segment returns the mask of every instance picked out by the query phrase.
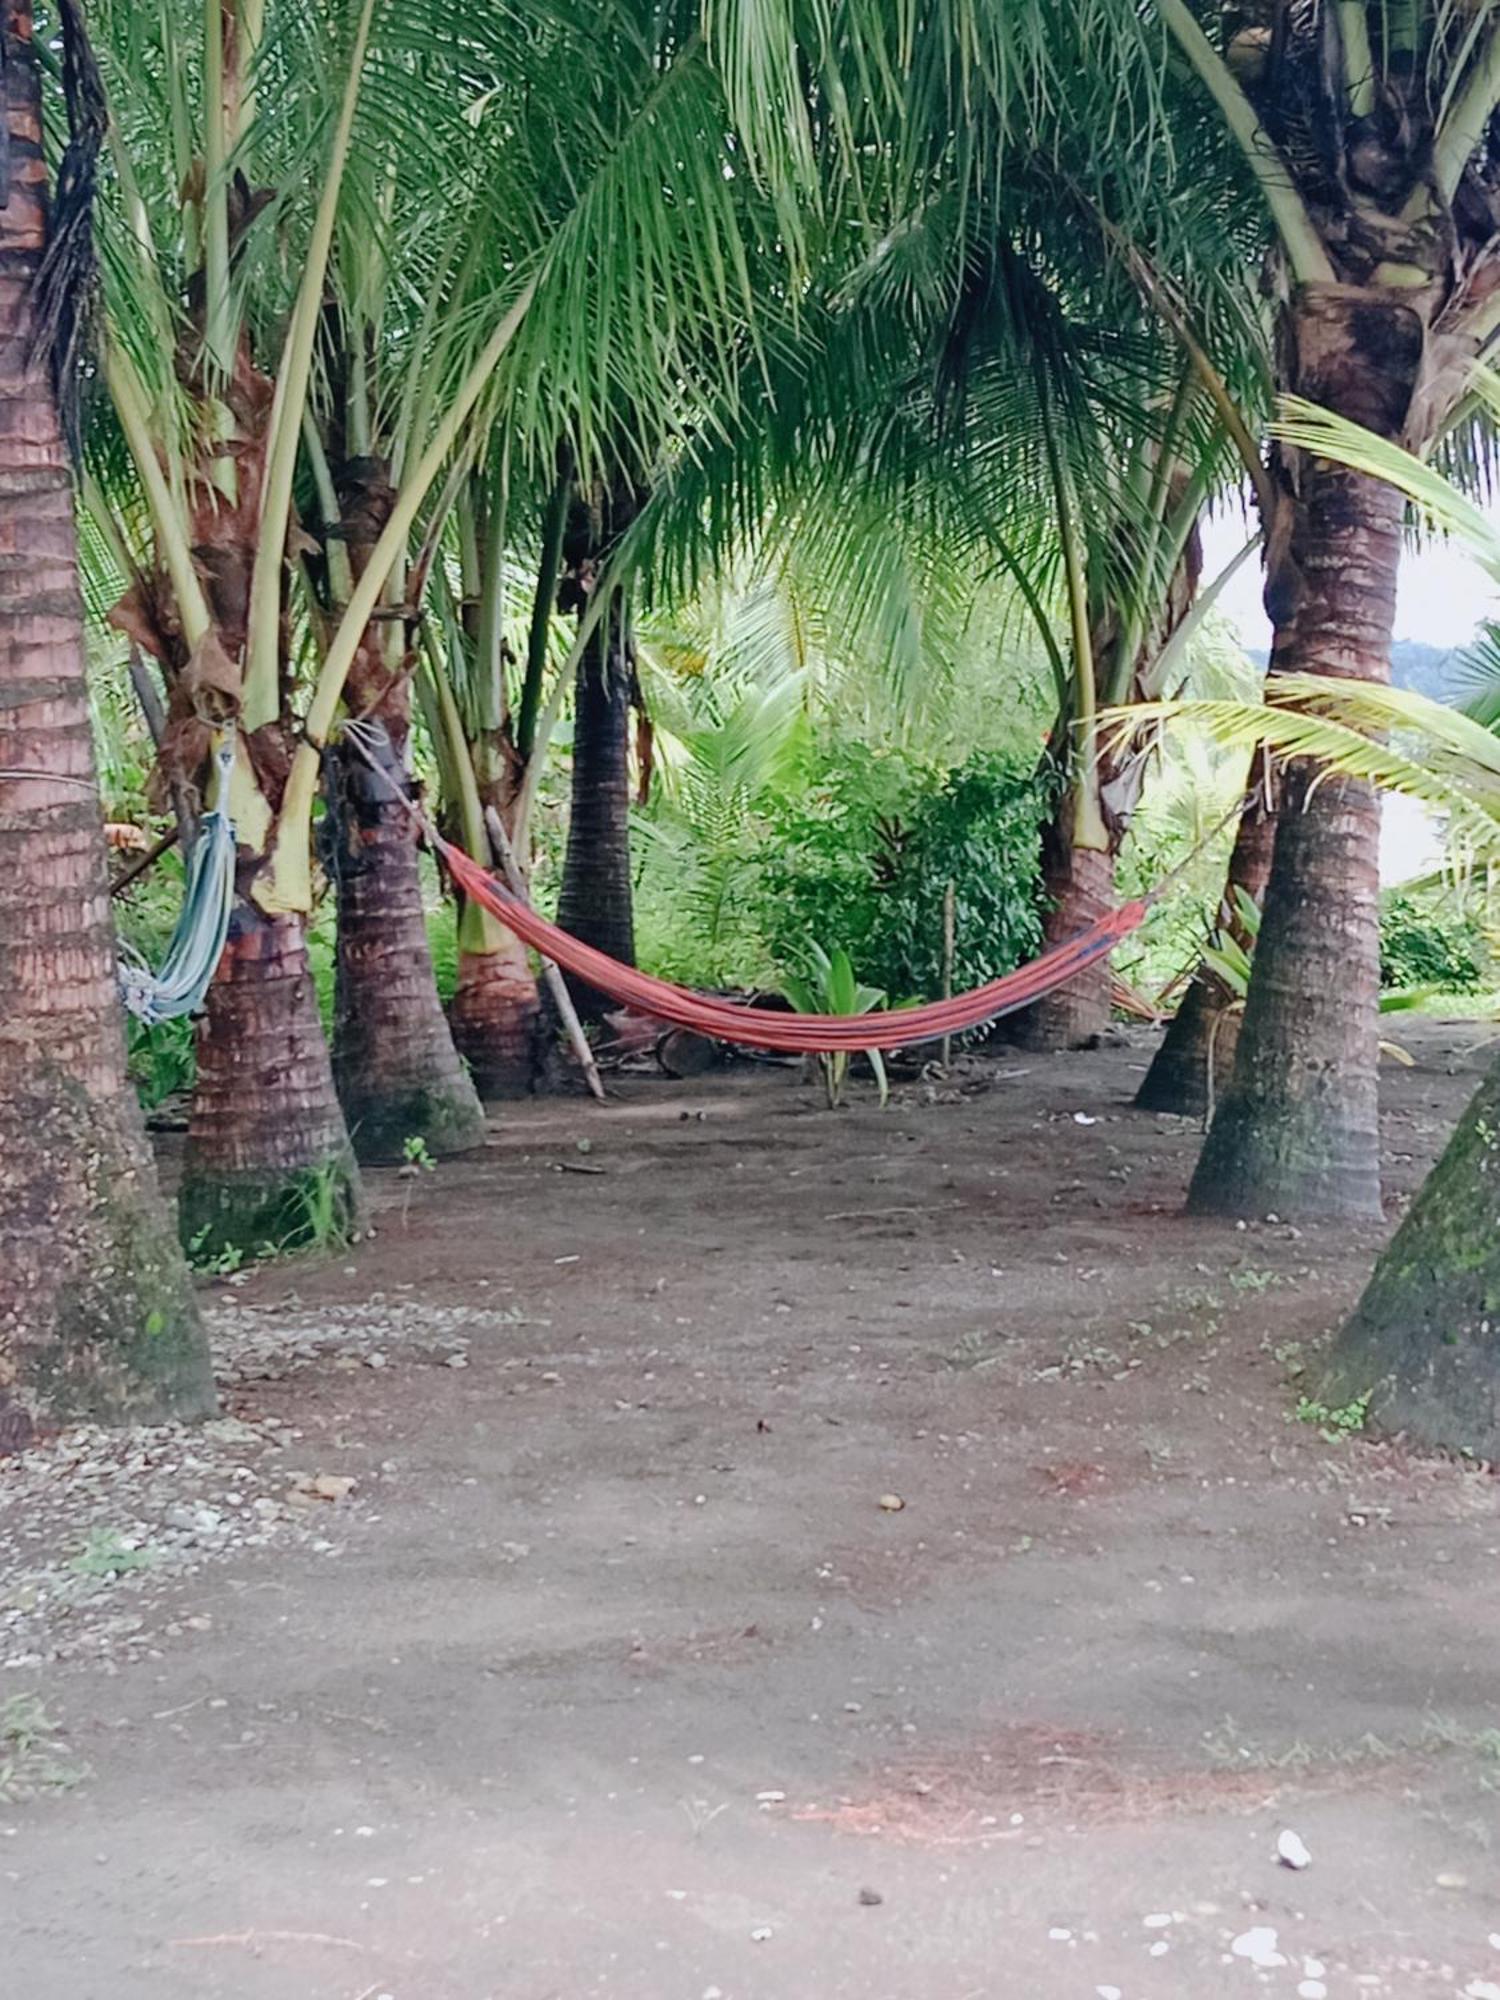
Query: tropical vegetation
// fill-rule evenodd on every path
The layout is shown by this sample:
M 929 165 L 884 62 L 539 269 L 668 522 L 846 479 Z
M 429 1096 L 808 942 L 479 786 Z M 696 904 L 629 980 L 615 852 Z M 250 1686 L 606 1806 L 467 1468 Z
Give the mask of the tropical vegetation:
M 1481 362 L 1500 322 L 1500 10 L 1488 0 L 1221 8 L 1215 0 L 1083 0 L 1075 6 L 784 0 L 461 0 L 441 12 L 403 0 L 20 0 L 4 16 L 12 160 L 46 160 L 0 216 L 6 597 L 0 598 L 0 960 L 11 1001 L 0 1034 L 0 1414 L 200 1412 L 211 1392 L 187 1267 L 347 1240 L 365 1227 L 362 1167 L 472 1150 L 501 1097 L 573 1084 L 579 1045 L 650 1045 L 595 977 L 548 983 L 495 915 L 451 895 L 426 826 L 507 873 L 587 946 L 695 985 L 778 992 L 799 1012 L 860 1013 L 981 984 L 1150 895 L 1137 940 L 1040 997 L 1007 1031 L 1038 1052 L 1066 1052 L 1108 1035 L 1116 1002 L 1174 1014 L 1139 1102 L 1213 1117 L 1187 1199 L 1195 1213 L 1377 1218 L 1380 983 L 1483 989 L 1495 970 L 1484 923 L 1425 887 L 1379 908 L 1377 786 L 1404 783 L 1447 818 L 1473 872 L 1494 853 L 1494 702 L 1447 711 L 1387 687 L 1396 579 L 1410 508 L 1474 534 L 1498 399 Z M 207 811 L 231 818 L 237 842 L 202 1014 L 124 1029 L 111 903 L 132 947 L 157 956 Z M 1201 538 L 1210 515 L 1241 522 L 1235 566 L 1260 565 L 1274 637 L 1264 700 L 1220 616 Z M 1488 1155 L 1469 1122 L 1434 1184 L 1454 1227 L 1421 1254 L 1463 1270 Z M 175 1242 L 128 1078 L 155 1116 L 186 1098 Z M 123 860 L 110 895 L 94 757 Z M 1186 749 L 1171 720 L 1188 713 L 1213 741 Z M 1421 786 L 1405 737 L 1427 732 Z

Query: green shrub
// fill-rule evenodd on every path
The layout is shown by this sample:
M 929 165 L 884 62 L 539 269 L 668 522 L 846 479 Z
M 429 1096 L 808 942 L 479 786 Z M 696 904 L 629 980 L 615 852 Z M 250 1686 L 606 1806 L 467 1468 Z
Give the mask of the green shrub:
M 981 752 L 947 775 L 939 789 L 915 800 L 898 843 L 897 860 L 876 928 L 887 957 L 878 974 L 891 992 L 932 996 L 941 992 L 943 959 L 943 902 L 949 881 L 955 888 L 955 991 L 977 986 L 1013 968 L 1040 947 L 1039 834 L 1046 799 L 1035 774 L 1001 755 Z
M 1460 896 L 1450 891 L 1436 896 L 1397 890 L 1384 896 L 1381 912 L 1381 983 L 1388 988 L 1428 987 L 1451 993 L 1471 993 L 1485 990 L 1495 981 L 1494 957 L 1481 922 Z
M 1023 961 L 1039 944 L 1038 837 L 1044 802 L 1034 771 L 999 753 L 979 753 L 948 773 L 851 746 L 829 765 L 803 797 L 775 808 L 760 868 L 759 920 L 770 956 L 780 965 L 796 968 L 810 938 L 838 938 L 867 978 L 895 996 L 934 996 L 942 989 L 944 896 L 950 881 L 955 887 L 955 990 L 983 983 Z

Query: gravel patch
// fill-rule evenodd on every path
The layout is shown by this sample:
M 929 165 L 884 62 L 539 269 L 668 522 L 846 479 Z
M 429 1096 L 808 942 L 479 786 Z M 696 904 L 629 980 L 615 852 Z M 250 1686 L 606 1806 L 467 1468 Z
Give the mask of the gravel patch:
M 212 1564 L 277 1545 L 299 1545 L 335 1557 L 361 1514 L 361 1482 L 311 1461 L 301 1429 L 283 1418 L 252 1415 L 223 1415 L 204 1423 L 112 1430 L 85 1424 L 43 1437 L 23 1453 L 0 1460 L 0 1670 L 29 1670 L 60 1660 L 89 1659 L 110 1673 L 133 1659 L 159 1657 L 163 1641 L 208 1624 L 207 1614 L 182 1614 L 167 1588 Z M 506 1309 L 429 1308 L 414 1301 L 391 1303 L 378 1296 L 366 1303 L 305 1308 L 297 1302 L 264 1308 L 223 1300 L 205 1309 L 221 1389 L 279 1380 L 315 1362 L 343 1372 L 426 1360 L 448 1367 L 467 1366 L 469 1339 L 526 1322 Z

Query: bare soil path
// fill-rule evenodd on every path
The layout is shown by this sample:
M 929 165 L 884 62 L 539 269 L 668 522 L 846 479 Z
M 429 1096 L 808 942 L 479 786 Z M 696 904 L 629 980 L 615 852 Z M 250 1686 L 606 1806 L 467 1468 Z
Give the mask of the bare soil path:
M 1205 1996 L 1500 1996 L 1500 1484 L 1486 1472 L 1321 1433 L 1292 1415 L 1317 1353 L 1374 1258 L 1380 1231 L 1192 1224 L 1178 1213 L 1196 1134 L 1129 1110 L 1141 1046 L 1063 1060 L 1000 1059 L 972 1095 L 917 1086 L 831 1116 L 794 1074 L 737 1071 L 693 1084 L 630 1081 L 607 1111 L 556 1101 L 507 1111 L 482 1156 L 379 1184 L 378 1235 L 348 1256 L 213 1284 L 230 1419 L 204 1434 L 50 1440 L 0 1472 L 0 1702 L 38 1695 L 66 1744 L 11 1759 L 41 1780 L 35 1797 L 0 1807 L 0 1997 L 30 2000 L 1187 2000 Z M 1396 1205 L 1434 1154 L 1478 1073 L 1477 1030 L 1434 1026 L 1407 1033 L 1420 1066 L 1388 1076 L 1387 1137 Z M 1292 1829 L 1312 1856 L 1303 1872 L 1277 1865 L 1277 1835 Z

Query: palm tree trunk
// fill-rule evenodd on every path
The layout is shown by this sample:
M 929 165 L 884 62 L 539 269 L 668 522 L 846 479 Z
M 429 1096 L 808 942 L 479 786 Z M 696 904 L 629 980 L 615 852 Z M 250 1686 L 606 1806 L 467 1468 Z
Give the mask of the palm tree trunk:
M 204 1415 L 214 1404 L 206 1342 L 126 1074 L 103 835 L 88 711 L 71 485 L 46 358 L 37 354 L 34 278 L 45 241 L 47 206 L 30 0 L 9 0 L 0 13 L 9 181 L 0 215 L 0 993 L 0 1454 L 24 1445 L 36 1420 L 157 1420 Z
M 1048 947 L 1068 939 L 1098 919 L 1115 905 L 1113 852 L 1077 846 L 1071 837 L 1073 808 L 1071 792 L 1064 797 L 1042 837 L 1042 876 L 1049 907 L 1044 918 L 1044 940 Z M 1040 1052 L 1057 1052 L 1095 1046 L 1110 1027 L 1112 1012 L 1112 974 L 1107 955 L 1073 980 L 1044 997 L 1018 1016 L 1013 1038 L 1017 1045 Z
M 561 927 L 627 965 L 635 962 L 629 832 L 630 794 L 628 766 L 633 678 L 628 623 L 623 611 L 612 609 L 602 621 L 580 659 L 576 687 L 570 820 L 558 914 Z M 581 1017 L 596 1022 L 618 1005 L 605 994 L 569 977 L 569 987 Z
M 266 917 L 246 900 L 236 905 L 230 934 L 197 1036 L 198 1070 L 179 1194 L 180 1228 L 184 1241 L 212 1254 L 230 1246 L 254 1255 L 269 1246 L 286 1250 L 348 1236 L 359 1225 L 362 1189 L 336 1093 L 307 957 L 304 926 L 299 916 Z
M 1215 1102 L 1223 1093 L 1231 1076 L 1243 1015 L 1236 996 L 1210 965 L 1200 963 L 1135 1098 L 1138 1109 L 1202 1118 L 1209 1107 L 1209 1070 L 1212 1063 Z M 1261 906 L 1269 876 L 1275 836 L 1275 819 L 1260 785 L 1242 811 L 1216 924 L 1248 949 L 1254 948 L 1239 916 L 1239 891 Z
M 479 1097 L 485 1101 L 526 1096 L 534 1087 L 539 1071 L 536 1047 L 541 1011 L 536 981 L 524 945 L 502 926 L 496 926 L 493 948 L 480 951 L 460 947 L 456 988 L 448 1013 L 455 1046 L 466 1062 Z
M 438 993 L 423 907 L 415 829 L 399 798 L 410 791 L 403 752 L 409 728 L 405 674 L 378 705 L 361 740 L 380 767 L 380 776 L 350 751 L 335 766 L 340 795 L 337 962 L 333 1065 L 338 1092 L 358 1157 L 368 1161 L 400 1159 L 406 1141 L 419 1139 L 433 1155 L 451 1155 L 483 1144 L 486 1128 L 483 1108 L 457 1050 Z
M 523 1097 L 539 1087 L 545 1068 L 540 1045 L 542 1013 L 540 996 L 527 949 L 514 934 L 480 909 L 462 906 L 459 919 L 457 984 L 447 1014 L 455 1043 L 483 1100 Z M 484 757 L 485 772 L 476 772 L 482 804 L 495 810 L 508 832 L 513 831 L 518 759 L 505 757 L 497 747 L 493 756 Z
M 1197 1213 L 1371 1216 L 1380 1214 L 1377 1066 L 1379 975 L 1378 873 L 1379 805 L 1370 786 L 1293 765 L 1286 776 L 1251 984 L 1230 1084 L 1193 1176 L 1188 1205 Z M 1304 594 L 1288 644 L 1276 654 L 1291 670 L 1387 680 L 1402 522 L 1402 497 L 1388 484 L 1320 463 L 1305 468 L 1306 520 L 1300 560 Z
M 403 803 L 411 791 L 407 766 L 413 661 L 399 623 L 383 618 L 370 624 L 350 672 L 345 700 L 362 725 L 360 741 L 370 761 L 347 747 L 332 766 L 337 794 L 332 862 L 338 882 L 337 973 L 333 1058 L 335 1079 L 357 1155 L 368 1161 L 400 1159 L 406 1142 L 419 1141 L 433 1155 L 452 1155 L 483 1144 L 486 1128 L 482 1106 L 456 1048 L 438 992 L 423 909 L 415 826 Z M 339 471 L 340 532 L 352 578 L 362 577 L 395 501 L 387 464 L 377 457 L 347 457 Z
M 1486 1077 L 1400 1228 L 1379 1261 L 1356 1311 L 1338 1336 L 1319 1398 L 1335 1408 L 1369 1395 L 1371 1413 L 1384 1429 L 1403 1431 L 1423 1444 L 1459 1450 L 1490 1461 L 1500 1457 L 1500 1175 L 1500 1065 L 1497 1061 Z

